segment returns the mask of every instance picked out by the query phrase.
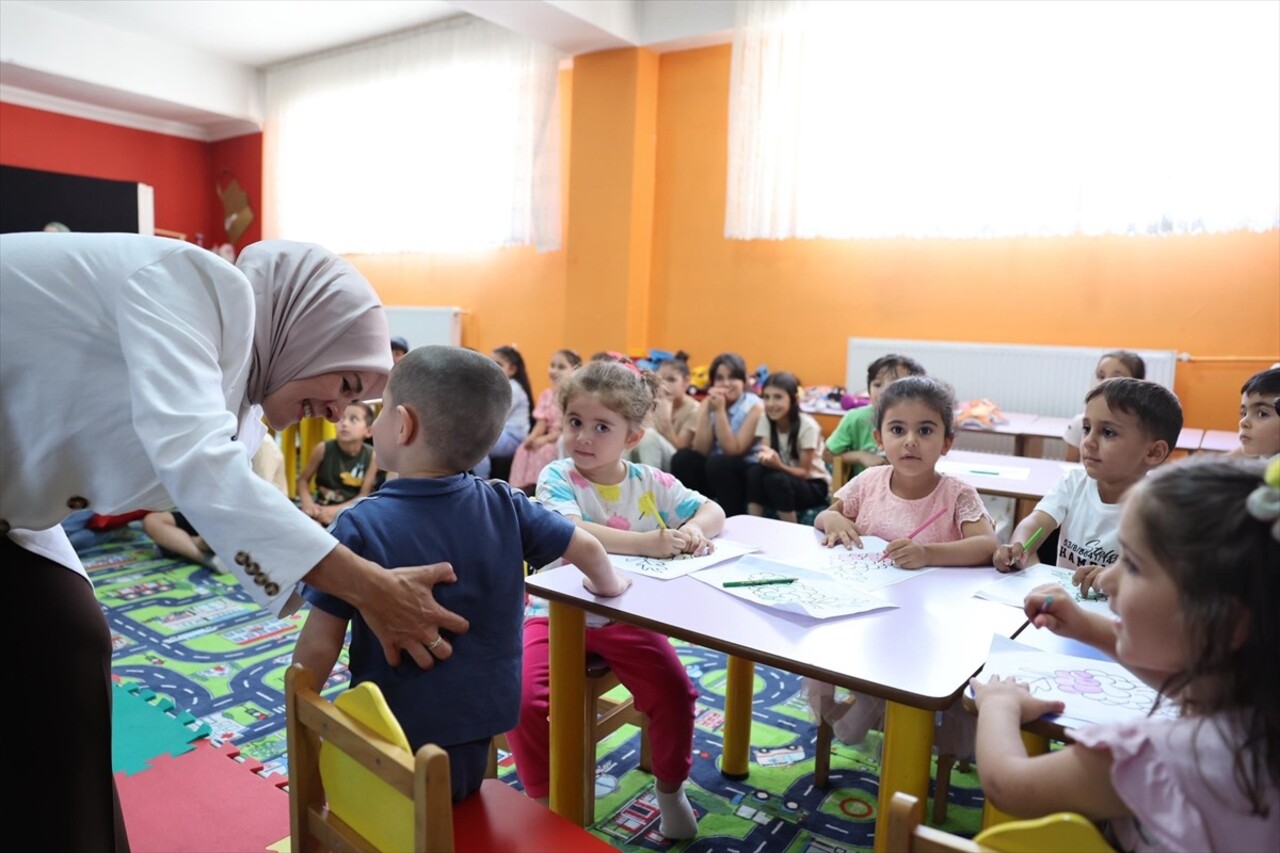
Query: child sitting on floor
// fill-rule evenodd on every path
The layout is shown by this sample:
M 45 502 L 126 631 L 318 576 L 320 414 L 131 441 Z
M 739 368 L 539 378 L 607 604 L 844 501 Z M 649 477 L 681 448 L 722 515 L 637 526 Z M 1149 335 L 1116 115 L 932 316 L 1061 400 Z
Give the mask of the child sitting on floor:
M 850 477 L 855 476 L 866 468 L 885 464 L 886 460 L 874 436 L 876 428 L 875 409 L 885 388 L 896 379 L 906 376 L 925 376 L 925 369 L 911 357 L 895 354 L 888 354 L 872 362 L 867 369 L 867 382 L 870 405 L 854 409 L 845 414 L 827 441 L 823 453 L 823 460 L 831 464 L 838 457 L 851 468 Z
M 977 764 L 984 792 L 993 806 L 1022 818 L 1069 810 L 1108 824 L 1109 841 L 1126 851 L 1275 851 L 1280 837 L 1280 693 L 1275 676 L 1275 653 L 1280 641 L 1274 609 L 1280 594 L 1280 459 L 1273 460 L 1264 478 L 1263 465 L 1252 460 L 1191 459 L 1161 468 L 1133 488 L 1120 519 L 1121 558 L 1101 575 L 1115 618 L 1085 611 L 1058 587 L 1044 587 L 1028 596 L 1025 609 L 1033 624 L 1106 651 L 1160 691 L 1158 701 L 1178 707 L 1177 719 L 1136 714 L 1131 720 L 1073 729 L 1071 746 L 1029 758 L 1020 735 L 1021 725 L 1064 708 L 1031 695 L 1026 685 L 1010 680 L 972 681 L 978 711 Z
M 310 588 L 304 594 L 312 606 L 292 659 L 327 679 L 351 624 L 350 668 L 353 686 L 367 680 L 377 683 L 414 749 L 431 742 L 448 751 L 455 801 L 479 789 L 487 766 L 491 738 L 516 725 L 520 707 L 521 624 L 524 606 L 523 561 L 537 568 L 564 556 L 586 575 L 585 585 L 599 596 L 617 596 L 630 584 L 614 570 L 600 542 L 564 518 L 536 504 L 504 483 L 483 481 L 467 473 L 494 443 L 510 408 L 509 377 L 487 357 L 461 348 L 429 346 L 413 350 L 392 369 L 373 433 L 376 450 L 399 476 L 339 517 L 331 532 L 359 555 L 385 566 L 411 566 L 447 561 L 455 568 L 457 582 L 435 586 L 437 602 L 470 622 L 469 630 L 455 644 L 446 664 L 422 671 L 413 661 L 390 667 L 379 641 L 350 603 Z M 427 650 L 444 641 L 439 636 Z
M 372 491 L 376 480 L 377 467 L 373 448 L 366 443 L 375 414 L 372 405 L 361 402 L 354 402 L 347 405 L 337 425 L 337 437 L 316 446 L 296 480 L 300 508 L 309 516 L 325 526 L 331 524 L 338 514 Z M 317 489 L 314 498 L 309 486 L 314 475 Z
M 532 431 L 516 450 L 508 482 L 530 494 L 535 487 L 539 473 L 549 463 L 559 457 L 559 443 L 562 427 L 562 416 L 556 396 L 560 381 L 581 364 L 581 358 L 575 351 L 568 349 L 559 349 L 552 355 L 549 368 L 550 387 L 542 392 L 533 413 L 535 424 Z
M 827 501 L 831 476 L 822 460 L 823 444 L 821 429 L 813 417 L 800 411 L 798 397 L 799 381 L 792 373 L 782 372 L 769 374 L 762 387 L 765 417 L 759 420 L 756 434 L 761 443 L 757 458 L 748 468 L 748 513 L 762 517 L 766 506 L 771 507 L 782 521 L 797 522 L 797 512 L 824 505 Z

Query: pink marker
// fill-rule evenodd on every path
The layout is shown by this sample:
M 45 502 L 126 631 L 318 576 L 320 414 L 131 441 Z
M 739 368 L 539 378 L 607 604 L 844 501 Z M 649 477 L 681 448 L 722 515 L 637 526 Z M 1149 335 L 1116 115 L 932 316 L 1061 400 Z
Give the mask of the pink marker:
M 904 538 L 913 539 L 931 525 L 950 511 L 947 507 L 943 507 L 927 520 L 921 524 Z M 881 559 L 885 559 L 883 554 Z

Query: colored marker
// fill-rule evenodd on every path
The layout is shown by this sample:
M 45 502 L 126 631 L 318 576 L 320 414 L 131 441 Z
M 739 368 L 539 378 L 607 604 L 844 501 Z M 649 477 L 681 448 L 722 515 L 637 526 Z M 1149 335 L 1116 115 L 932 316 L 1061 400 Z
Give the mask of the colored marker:
M 1023 553 L 1020 561 L 1024 559 L 1028 553 L 1032 552 L 1033 548 L 1043 533 L 1043 527 L 1039 527 L 1027 541 L 1023 546 Z
M 998 471 L 975 469 L 970 469 L 970 474 L 975 474 L 995 476 L 1000 476 L 1000 473 Z
M 940 518 L 949 512 L 949 508 L 943 507 L 904 538 L 913 539 Z
M 1053 597 L 1051 594 L 1046 596 L 1038 610 L 1038 614 L 1042 614 L 1047 613 L 1053 602 Z
M 736 581 L 730 581 L 722 583 L 722 588 L 737 588 L 770 585 L 781 585 L 793 583 L 798 579 L 795 578 L 775 578 L 771 579 L 750 580 Z
M 656 506 L 652 493 L 647 492 L 639 498 L 640 510 L 642 514 L 650 514 L 655 518 L 661 529 L 667 529 L 667 525 L 661 515 Z

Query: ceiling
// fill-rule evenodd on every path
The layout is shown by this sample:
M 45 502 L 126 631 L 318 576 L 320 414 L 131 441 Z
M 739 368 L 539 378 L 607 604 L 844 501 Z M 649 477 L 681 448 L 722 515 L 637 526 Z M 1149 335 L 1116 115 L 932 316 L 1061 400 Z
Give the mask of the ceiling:
M 36 5 L 126 31 L 177 44 L 258 69 L 299 57 L 463 14 L 454 4 L 440 0 L 179 0 L 41 0 Z

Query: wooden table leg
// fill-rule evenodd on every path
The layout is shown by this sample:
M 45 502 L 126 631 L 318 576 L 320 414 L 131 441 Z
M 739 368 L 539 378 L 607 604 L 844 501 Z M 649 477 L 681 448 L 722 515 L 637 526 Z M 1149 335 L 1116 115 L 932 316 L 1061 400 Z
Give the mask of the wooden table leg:
M 754 663 L 749 660 L 727 655 L 727 673 L 723 746 L 720 769 L 723 776 L 733 780 L 747 779 L 749 773 L 749 755 L 754 687 Z
M 994 807 L 990 801 L 984 798 L 981 828 L 985 829 L 998 824 L 1018 819 Z M 1024 732 L 1019 733 L 1029 756 L 1041 755 L 1049 751 L 1049 741 L 1045 736 Z
M 582 610 L 564 603 L 552 601 L 549 608 L 550 718 L 550 806 L 553 811 L 580 826 L 584 824 L 585 816 L 582 766 L 586 759 L 584 723 L 582 712 L 585 688 L 585 615 Z
M 915 796 L 923 804 L 927 798 L 935 716 L 934 711 L 915 708 L 890 701 L 886 703 L 884 737 L 874 849 L 875 853 L 887 853 L 889 806 L 893 793 L 900 791 Z

